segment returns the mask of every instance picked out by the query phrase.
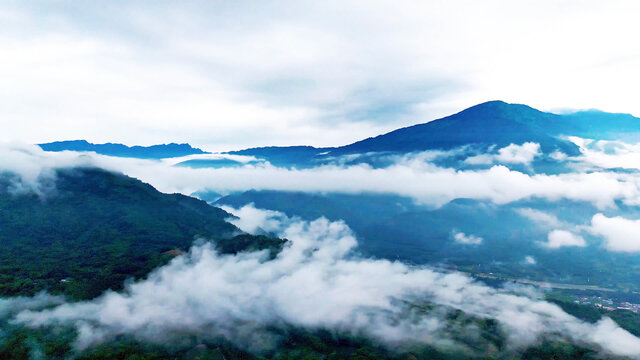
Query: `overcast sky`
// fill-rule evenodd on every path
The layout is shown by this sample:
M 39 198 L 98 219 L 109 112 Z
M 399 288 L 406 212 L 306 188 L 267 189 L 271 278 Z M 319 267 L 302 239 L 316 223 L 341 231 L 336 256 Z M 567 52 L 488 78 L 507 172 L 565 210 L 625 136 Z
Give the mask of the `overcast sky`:
M 154 143 L 187 142 L 215 151 L 263 145 L 340 145 L 400 127 L 444 116 L 483 101 L 496 99 L 527 104 L 545 110 L 596 108 L 640 115 L 640 40 L 639 4 L 635 1 L 511 1 L 343 1 L 140 1 L 136 2 L 4 1 L 0 6 L 0 140 L 39 142 L 70 139 L 150 145 Z

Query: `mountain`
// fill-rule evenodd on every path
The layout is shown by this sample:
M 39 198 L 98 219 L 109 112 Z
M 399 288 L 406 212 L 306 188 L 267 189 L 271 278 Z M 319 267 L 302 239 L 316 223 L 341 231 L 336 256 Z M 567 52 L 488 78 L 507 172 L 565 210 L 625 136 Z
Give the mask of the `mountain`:
M 0 255 L 0 296 L 31 295 L 42 290 L 64 294 L 75 299 L 87 299 L 95 297 L 107 289 L 119 289 L 127 278 L 142 278 L 152 269 L 167 262 L 174 256 L 188 250 L 196 237 L 215 240 L 222 253 L 234 253 L 247 249 L 268 248 L 274 251 L 282 245 L 279 240 L 242 234 L 236 227 L 225 221 L 231 215 L 200 200 L 179 194 L 162 194 L 151 186 L 130 177 L 93 168 L 58 169 L 55 179 L 45 187 L 44 194 L 14 193 L 11 183 L 16 179 L 7 173 L 0 175 L 0 241 L 2 248 Z
M 563 138 L 567 136 L 575 136 L 598 139 L 609 140 L 629 138 L 633 139 L 640 138 L 640 119 L 627 114 L 615 114 L 592 110 L 560 115 L 541 111 L 523 104 L 511 104 L 501 101 L 490 101 L 469 108 L 457 113 L 440 119 L 395 130 L 375 137 L 369 138 L 344 146 L 332 148 L 319 148 L 298 146 L 292 147 L 273 147 L 255 148 L 229 152 L 230 154 L 249 155 L 265 159 L 275 164 L 294 165 L 315 165 L 325 163 L 332 158 L 345 155 L 364 154 L 378 152 L 401 154 L 429 150 L 447 150 L 467 146 L 473 147 L 480 151 L 486 151 L 495 145 L 498 149 L 513 144 L 529 142 L 539 143 L 543 152 L 547 154 L 559 151 L 571 156 L 580 155 L 579 147 Z
M 476 145 L 486 149 L 492 145 L 500 147 L 528 142 L 535 142 L 540 144 L 543 152 L 550 153 L 558 150 L 569 155 L 579 155 L 579 150 L 575 145 L 567 141 L 556 138 L 554 133 L 550 133 L 547 129 L 562 121 L 562 117 L 554 114 L 542 112 L 525 105 L 515 104 L 510 104 L 500 101 L 491 101 L 471 107 L 453 115 L 426 123 L 399 129 L 373 138 L 369 138 L 331 151 L 329 155 L 341 155 L 357 153 L 378 152 L 410 152 L 439 149 L 446 150 L 468 145 Z
M 597 110 L 587 110 L 562 115 L 564 121 L 556 125 L 559 125 L 555 130 L 557 133 L 601 140 L 619 140 L 635 142 L 640 141 L 640 119 L 629 114 L 617 113 L 609 113 Z
M 101 144 L 96 144 L 90 143 L 85 140 L 72 140 L 70 141 L 62 141 L 40 144 L 39 145 L 43 150 L 55 152 L 68 150 L 73 151 L 90 151 L 109 156 L 138 158 L 147 159 L 157 159 L 177 157 L 198 154 L 209 154 L 201 149 L 191 147 L 189 144 L 178 144 L 174 143 L 148 146 L 134 146 L 130 147 L 122 144 L 109 143 Z
M 314 156 L 326 154 L 335 148 L 318 148 L 310 146 L 271 146 L 269 147 L 264 147 L 252 148 L 236 151 L 231 151 L 227 153 L 232 155 L 253 156 L 259 158 L 264 158 L 274 165 L 279 166 L 288 166 L 292 164 L 313 165 Z

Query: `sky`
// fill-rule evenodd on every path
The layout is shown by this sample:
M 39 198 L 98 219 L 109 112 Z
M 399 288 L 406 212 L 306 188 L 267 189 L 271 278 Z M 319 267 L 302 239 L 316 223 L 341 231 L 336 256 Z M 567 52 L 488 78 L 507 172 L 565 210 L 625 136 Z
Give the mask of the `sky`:
M 633 1 L 508 1 L 300 1 L 141 1 L 135 2 L 3 1 L 0 10 L 0 140 L 34 143 L 71 139 L 145 145 L 184 141 L 208 150 L 219 151 L 269 145 L 296 145 L 333 146 L 346 144 L 404 126 L 430 121 L 484 101 L 499 99 L 557 112 L 591 108 L 640 115 L 640 104 L 636 99 L 640 82 L 640 24 L 636 18 L 640 5 Z

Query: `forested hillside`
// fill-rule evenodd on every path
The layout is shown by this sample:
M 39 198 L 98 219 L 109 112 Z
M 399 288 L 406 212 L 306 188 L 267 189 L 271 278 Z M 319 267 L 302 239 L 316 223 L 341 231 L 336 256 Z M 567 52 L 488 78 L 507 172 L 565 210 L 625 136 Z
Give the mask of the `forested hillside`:
M 149 185 L 127 176 L 93 168 L 58 169 L 54 180 L 43 180 L 45 184 L 41 193 L 27 192 L 16 192 L 11 182 L 16 179 L 9 174 L 4 174 L 0 187 L 0 242 L 4 245 L 0 255 L 0 296 L 31 295 L 43 290 L 77 299 L 89 299 L 99 295 L 107 289 L 120 289 L 126 278 L 140 278 L 156 267 L 165 263 L 177 254 L 187 251 L 197 237 L 214 240 L 222 244 L 240 233 L 239 229 L 224 220 L 232 215 L 201 200 L 178 194 L 162 194 Z M 222 246 L 228 252 L 236 252 L 246 248 L 257 249 L 254 239 L 265 242 L 263 238 L 241 235 L 243 246 Z

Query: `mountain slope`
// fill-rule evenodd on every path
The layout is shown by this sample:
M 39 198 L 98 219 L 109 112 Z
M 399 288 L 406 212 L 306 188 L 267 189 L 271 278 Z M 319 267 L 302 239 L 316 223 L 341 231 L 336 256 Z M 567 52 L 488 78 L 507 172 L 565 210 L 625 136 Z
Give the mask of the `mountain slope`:
M 588 110 L 562 115 L 563 121 L 557 124 L 555 131 L 559 134 L 566 135 L 570 135 L 601 140 L 619 140 L 636 142 L 640 140 L 640 119 L 629 114 L 615 113 L 611 113 L 595 110 Z
M 510 104 L 500 101 L 491 101 L 471 107 L 456 114 L 426 123 L 400 129 L 373 138 L 369 138 L 331 151 L 329 155 L 339 155 L 359 153 L 388 151 L 395 152 L 407 152 L 437 149 L 446 150 L 468 145 L 478 145 L 483 148 L 487 148 L 492 145 L 500 147 L 527 142 L 535 142 L 540 144 L 543 151 L 549 153 L 558 150 L 570 155 L 579 155 L 578 148 L 570 142 L 556 138 L 546 130 L 563 121 L 561 116 L 549 113 L 542 112 L 525 105 Z
M 239 240 L 244 246 L 234 246 L 232 236 L 240 231 L 224 220 L 231 215 L 200 200 L 178 194 L 162 194 L 151 186 L 129 177 L 92 168 L 58 170 L 54 188 L 48 190 L 43 197 L 33 194 L 12 194 L 10 190 L 11 177 L 5 174 L 0 180 L 0 275 L 0 296 L 29 295 L 44 289 L 82 299 L 95 297 L 107 289 L 120 288 L 127 277 L 143 277 L 153 268 L 168 261 L 171 257 L 189 249 L 195 238 L 218 239 L 218 245 L 229 253 L 257 247 L 277 247 L 281 245 L 268 239 L 248 237 L 244 234 Z
M 494 145 L 499 148 L 514 144 L 529 142 L 539 143 L 543 152 L 549 154 L 557 150 L 571 156 L 580 155 L 578 146 L 562 138 L 569 136 L 608 140 L 627 140 L 640 141 L 640 120 L 628 114 L 616 114 L 593 110 L 560 115 L 541 111 L 522 104 L 511 104 L 500 101 L 490 101 L 469 108 L 457 113 L 440 119 L 395 130 L 375 137 L 369 138 L 344 146 L 333 148 L 316 148 L 308 146 L 273 147 L 252 148 L 228 153 L 239 155 L 249 155 L 265 159 L 276 165 L 312 166 L 330 162 L 331 158 L 338 156 L 381 152 L 406 153 L 429 150 L 447 150 L 470 145 L 480 151 L 485 151 Z
M 574 144 L 559 137 L 561 135 L 579 135 L 583 133 L 584 123 L 567 116 L 543 112 L 524 105 L 507 103 L 500 101 L 489 101 L 464 110 L 456 114 L 432 121 L 395 130 L 375 137 L 369 138 L 344 146 L 332 148 L 317 148 L 306 146 L 252 148 L 228 153 L 239 155 L 249 155 L 265 159 L 277 165 L 306 165 L 321 164 L 336 156 L 381 152 L 406 153 L 429 150 L 447 150 L 470 145 L 482 151 L 486 150 L 493 146 L 501 147 L 528 142 L 539 143 L 543 152 L 551 153 L 557 150 L 569 155 L 579 155 L 579 148 Z
M 91 151 L 105 155 L 121 157 L 129 157 L 149 159 L 156 159 L 176 157 L 197 154 L 205 154 L 209 153 L 200 149 L 191 147 L 189 144 L 178 144 L 174 143 L 158 145 L 154 145 L 146 147 L 142 146 L 134 146 L 130 147 L 125 145 L 112 143 L 100 144 L 96 144 L 90 143 L 84 140 L 72 140 L 70 141 L 61 141 L 42 144 L 38 144 L 43 150 L 55 152 L 68 150 L 73 151 Z

